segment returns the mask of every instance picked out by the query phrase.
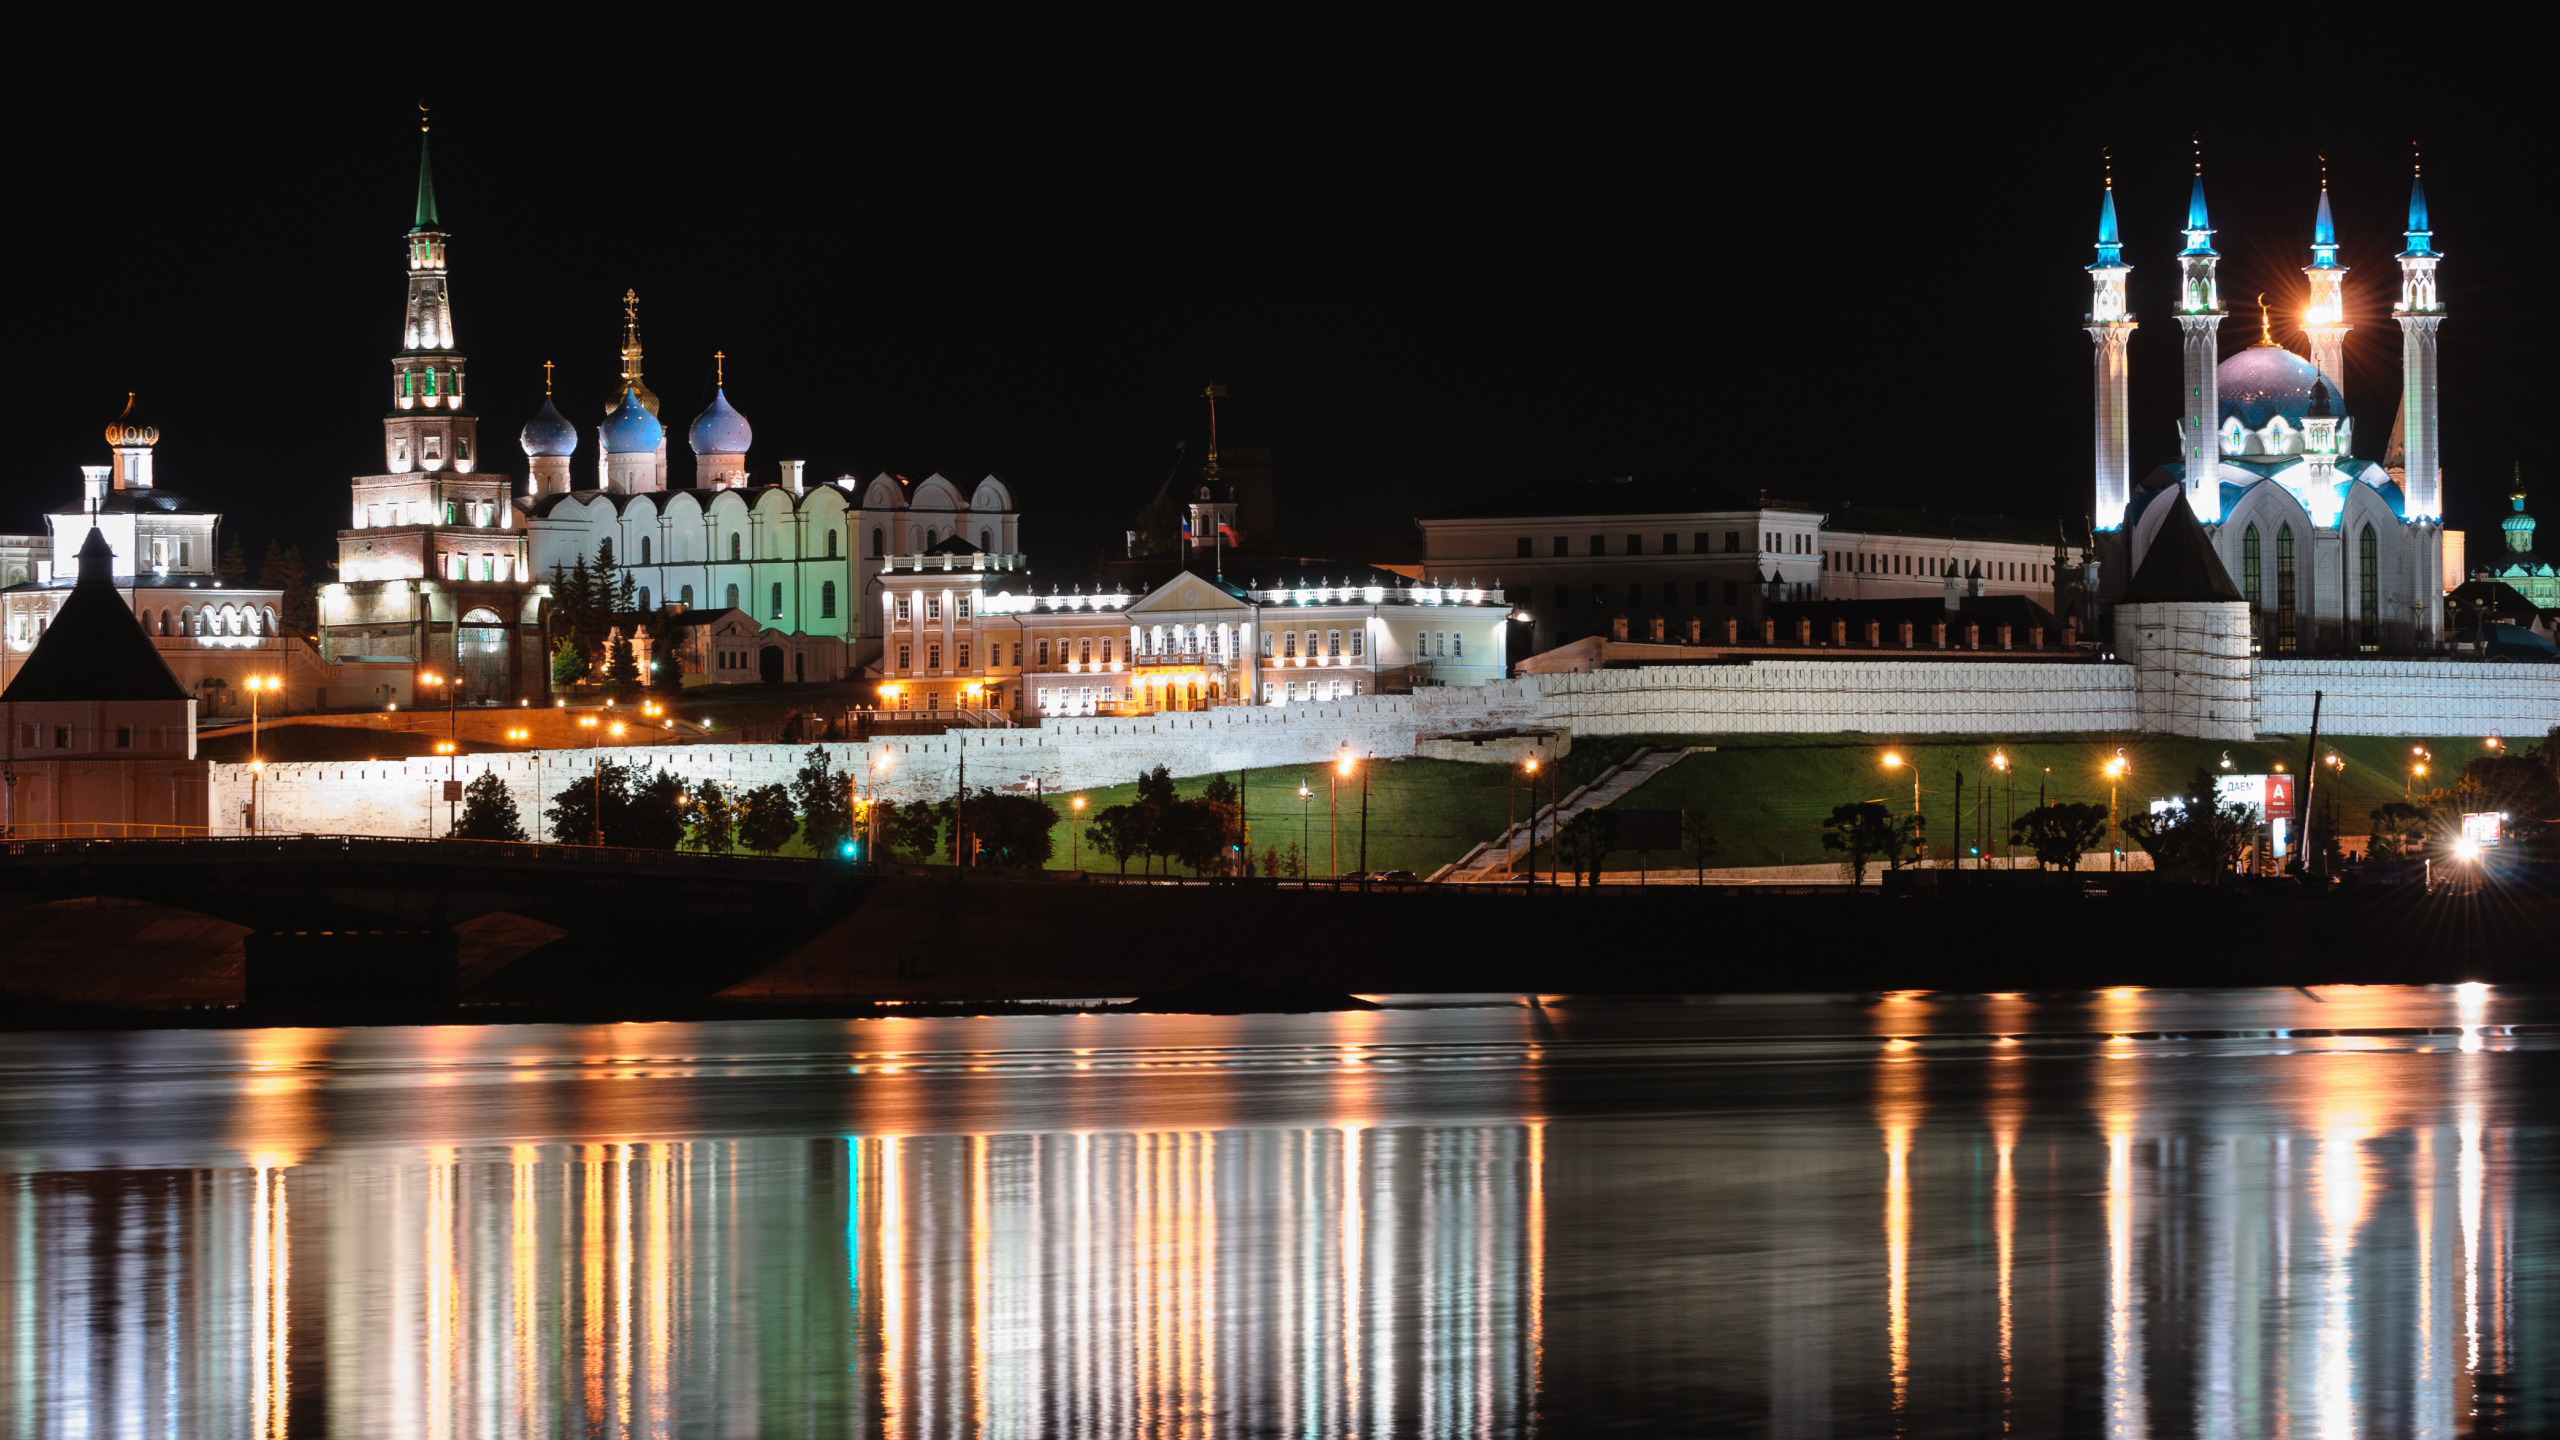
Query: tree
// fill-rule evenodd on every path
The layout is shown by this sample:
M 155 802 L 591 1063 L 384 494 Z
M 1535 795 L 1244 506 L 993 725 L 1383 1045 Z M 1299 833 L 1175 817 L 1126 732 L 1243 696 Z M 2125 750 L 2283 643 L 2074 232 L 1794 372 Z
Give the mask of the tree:
M 607 843 L 620 847 L 673 851 L 683 842 L 686 828 L 680 799 L 685 791 L 685 781 L 670 771 L 660 769 L 629 787 L 626 803 L 618 814 L 609 806 L 606 817 Z
M 603 814 L 609 817 L 628 802 L 629 767 L 604 762 L 588 775 L 571 778 L 555 796 L 545 812 L 553 838 L 561 844 L 589 845 L 603 843 L 598 826 L 599 797 Z
M 799 827 L 789 793 L 783 784 L 773 783 L 747 790 L 739 800 L 736 838 L 739 845 L 758 854 L 772 855 L 790 842 Z
M 464 807 L 452 831 L 453 837 L 466 839 L 523 842 L 529 838 L 522 825 L 518 808 L 506 786 L 493 771 L 477 777 L 464 789 Z
M 1281 860 L 1276 846 L 1266 846 L 1260 861 L 1261 873 L 1267 878 L 1278 878 L 1281 872 Z
M 2108 825 L 2108 807 L 2092 803 L 2056 803 L 2044 805 L 2016 818 L 2012 826 L 2013 839 L 2032 848 L 2040 865 L 2074 871 L 2084 855 L 2104 842 Z
M 640 679 L 633 641 L 629 634 L 618 629 L 613 632 L 610 640 L 606 673 L 608 679 L 614 684 L 617 694 L 626 694 Z
M 227 584 L 241 584 L 247 577 L 247 565 L 244 548 L 235 533 L 225 545 L 217 565 L 217 576 Z
M 2213 775 L 2200 765 L 2191 775 L 2177 805 L 2159 812 L 2128 816 L 2122 828 L 2152 855 L 2157 869 L 2215 873 L 2231 870 L 2257 824 L 2254 806 L 2220 804 Z
M 979 843 L 979 863 L 1009 868 L 1042 868 L 1055 851 L 1051 832 L 1058 822 L 1057 811 L 1043 798 L 982 788 L 972 792 L 967 803 L 968 827 Z
M 1604 809 L 1589 809 L 1581 812 L 1565 823 L 1552 840 L 1558 857 L 1589 885 L 1599 885 L 1605 858 L 1616 848 L 1617 818 Z
M 1907 817 L 1897 817 L 1880 801 L 1846 803 L 1836 806 L 1823 823 L 1822 845 L 1825 850 L 1840 853 L 1849 867 L 1853 884 L 1862 884 L 1871 859 L 1881 856 L 1894 868 L 1900 867 L 1903 847 L 1916 831 Z
M 270 539 L 260 564 L 258 577 L 260 585 L 280 591 L 281 625 L 289 633 L 308 633 L 315 627 L 316 616 L 312 592 L 307 580 L 307 568 L 301 549 Z
M 883 801 L 875 803 L 880 846 L 890 853 L 912 862 L 929 862 L 943 853 L 941 847 L 942 816 L 939 807 L 921 802 L 911 802 L 904 805 Z
M 2370 828 L 2366 858 L 2376 860 L 2397 860 L 2412 854 L 2419 848 L 2423 830 L 2422 812 L 2416 805 L 2405 802 L 2389 802 L 2369 812 Z
M 575 633 L 560 635 L 553 648 L 551 665 L 553 686 L 564 687 L 582 682 L 588 673 L 589 659 Z
M 791 784 L 791 796 L 801 817 L 802 834 L 813 854 L 832 854 L 849 830 L 850 813 L 848 777 L 832 772 L 829 758 L 823 747 L 812 747 Z
M 1698 866 L 1700 884 L 1704 883 L 1703 873 L 1707 859 L 1719 851 L 1721 845 L 1710 825 L 1708 812 L 1701 810 L 1683 810 L 1682 835 L 1685 848 Z
M 1144 850 L 1150 839 L 1150 827 L 1134 805 L 1115 805 L 1100 810 L 1086 826 L 1085 837 L 1103 853 L 1111 854 L 1119 863 L 1121 874 L 1125 876 L 1129 859 Z
M 1242 832 L 1240 812 L 1233 805 L 1205 798 L 1176 802 L 1162 809 L 1157 817 L 1157 851 L 1182 862 L 1198 876 L 1220 869 L 1231 846 L 1240 842 Z
M 736 809 L 728 794 L 717 782 L 705 780 L 696 783 L 691 791 L 693 817 L 691 829 L 686 841 L 686 848 L 708 854 L 728 854 L 735 848 L 737 823 Z
M 1159 765 L 1151 771 L 1141 771 L 1136 784 L 1136 798 L 1131 808 L 1140 851 L 1151 858 L 1171 856 L 1171 811 L 1180 800 L 1167 766 Z
M 1289 842 L 1282 862 L 1282 873 L 1290 878 L 1305 878 L 1305 860 L 1301 852 L 1299 843 L 1293 840 Z

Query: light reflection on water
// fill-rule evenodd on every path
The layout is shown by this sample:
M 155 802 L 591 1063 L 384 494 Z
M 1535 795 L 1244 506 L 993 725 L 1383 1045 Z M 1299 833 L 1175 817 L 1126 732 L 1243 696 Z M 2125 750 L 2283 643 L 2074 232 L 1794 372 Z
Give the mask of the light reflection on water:
M 1559 1004 L 1304 1017 L 1139 1017 L 0 1037 L 0 1429 L 11 1435 L 656 1435 L 1577 1434 L 1619 1423 L 1649 1434 L 2455 1435 L 2550 1425 L 2559 1313 L 2548 997 L 2372 990 L 1704 1004 Z

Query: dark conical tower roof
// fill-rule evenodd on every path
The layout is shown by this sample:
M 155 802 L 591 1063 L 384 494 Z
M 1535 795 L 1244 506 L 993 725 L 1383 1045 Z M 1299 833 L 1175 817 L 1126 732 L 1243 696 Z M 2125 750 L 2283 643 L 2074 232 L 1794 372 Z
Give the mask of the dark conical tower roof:
M 2183 496 L 2172 495 L 2157 502 L 2171 507 L 2122 596 L 2121 603 L 2236 601 L 2244 599 Z
M 102 534 L 93 527 L 79 552 L 79 572 L 76 585 L 0 700 L 9 702 L 182 701 L 190 698 L 115 588 L 112 576 L 113 554 Z

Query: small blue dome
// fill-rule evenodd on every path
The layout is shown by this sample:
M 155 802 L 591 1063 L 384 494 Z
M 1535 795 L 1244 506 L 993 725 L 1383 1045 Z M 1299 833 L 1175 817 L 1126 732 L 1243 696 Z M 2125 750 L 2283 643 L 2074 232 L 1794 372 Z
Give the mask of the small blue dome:
M 688 437 L 691 450 L 696 454 L 744 455 L 749 449 L 752 441 L 752 429 L 748 422 L 725 398 L 725 390 L 716 390 L 714 401 L 692 422 Z
M 655 453 L 663 438 L 663 431 L 658 421 L 644 406 L 634 390 L 627 388 L 624 398 L 607 417 L 602 428 L 601 441 L 604 451 L 609 454 Z
M 580 440 L 575 428 L 558 410 L 547 395 L 544 405 L 521 431 L 521 444 L 527 456 L 533 458 L 566 457 L 573 455 Z
M 2311 406 L 2314 383 L 2323 379 L 2315 366 L 2308 360 L 2281 346 L 2256 344 L 2223 361 L 2216 367 L 2221 420 L 2237 416 L 2244 428 L 2260 430 L 2278 413 L 2299 429 Z

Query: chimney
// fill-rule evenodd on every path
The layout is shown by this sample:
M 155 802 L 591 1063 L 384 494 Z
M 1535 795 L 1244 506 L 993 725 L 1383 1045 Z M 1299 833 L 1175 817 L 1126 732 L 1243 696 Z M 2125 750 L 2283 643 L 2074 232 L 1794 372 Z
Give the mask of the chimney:
M 1830 644 L 1835 647 L 1845 647 L 1847 643 L 1847 623 L 1845 619 L 1834 618 L 1831 625 Z
M 1964 626 L 1964 647 L 1969 651 L 1980 650 L 1980 625 L 1973 623 L 1969 623 Z
M 1703 622 L 1699 617 L 1691 616 L 1686 623 L 1686 643 L 1693 645 L 1701 644 L 1703 636 Z
M 1738 619 L 1728 616 L 1723 622 L 1724 638 L 1725 645 L 1734 645 L 1738 643 Z
M 2029 649 L 2040 651 L 2045 647 L 2044 637 L 2045 633 L 2043 627 L 2039 625 L 2030 627 L 2029 632 Z
M 1950 613 L 1958 612 L 1962 606 L 1963 582 L 1960 568 L 1951 559 L 1944 568 L 1942 585 L 1944 609 Z
M 1869 649 L 1880 648 L 1880 621 L 1870 620 L 1865 623 L 1865 644 Z
M 1933 621 L 1930 627 L 1932 644 L 1934 648 L 1942 650 L 1947 647 L 1947 627 L 1945 621 Z
M 2076 649 L 2078 623 L 2076 618 L 2070 618 L 2065 621 L 2063 637 L 2064 646 L 2068 649 Z
M 1665 618 L 1658 615 L 1650 618 L 1648 623 L 1649 639 L 1656 642 L 1661 642 L 1666 638 L 1665 625 Z
M 787 459 L 780 462 L 781 475 L 782 481 L 795 497 L 805 494 L 805 460 Z
M 94 515 L 99 512 L 108 489 L 111 467 L 100 465 L 83 465 L 81 469 L 83 476 L 84 510 Z
M 1898 636 L 1900 647 L 1906 650 L 1913 648 L 1914 625 L 1909 621 L 1900 621 L 1898 625 Z
M 1997 635 L 1999 647 L 2003 652 L 2012 649 L 2012 627 L 2007 624 L 2002 624 L 1997 627 Z
M 1616 641 L 1623 642 L 1629 639 L 1629 620 L 1624 614 L 1612 617 L 1611 626 L 1611 638 Z
M 1812 643 L 1810 619 L 1799 617 L 1796 622 L 1795 644 L 1799 647 L 1809 648 Z
M 1774 618 L 1763 617 L 1761 624 L 1761 643 L 1774 645 L 1776 641 L 1776 627 Z

